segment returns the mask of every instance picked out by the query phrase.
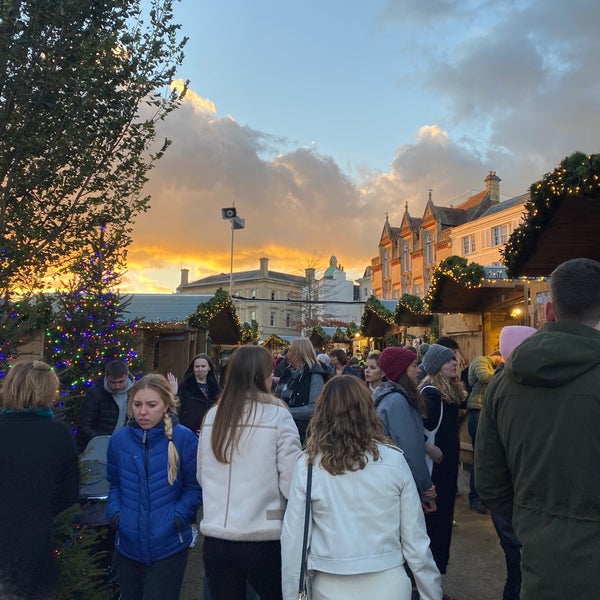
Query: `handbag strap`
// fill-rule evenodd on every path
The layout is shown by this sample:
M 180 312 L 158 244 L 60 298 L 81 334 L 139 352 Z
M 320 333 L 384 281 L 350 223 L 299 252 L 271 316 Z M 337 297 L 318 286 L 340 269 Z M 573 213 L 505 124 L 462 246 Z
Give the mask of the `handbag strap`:
M 298 593 L 299 595 L 303 593 L 305 589 L 305 577 L 307 558 L 307 553 L 308 535 L 310 515 L 311 494 L 312 480 L 312 471 L 313 467 L 312 463 L 309 463 L 307 473 L 307 479 L 305 509 L 305 516 L 303 537 L 301 561 L 301 566 L 299 582 Z

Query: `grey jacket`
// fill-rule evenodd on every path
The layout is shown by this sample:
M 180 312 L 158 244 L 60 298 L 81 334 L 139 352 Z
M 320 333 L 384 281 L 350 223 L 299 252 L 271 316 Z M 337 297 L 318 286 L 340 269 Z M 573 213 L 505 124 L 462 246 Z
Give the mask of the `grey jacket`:
M 423 501 L 431 501 L 424 496 L 424 492 L 432 486 L 432 481 L 425 460 L 425 440 L 422 414 L 407 399 L 408 393 L 399 383 L 387 381 L 375 389 L 372 397 L 383 425 L 384 433 L 392 438 L 395 444 L 403 450 L 405 458 L 410 468 L 420 496 Z

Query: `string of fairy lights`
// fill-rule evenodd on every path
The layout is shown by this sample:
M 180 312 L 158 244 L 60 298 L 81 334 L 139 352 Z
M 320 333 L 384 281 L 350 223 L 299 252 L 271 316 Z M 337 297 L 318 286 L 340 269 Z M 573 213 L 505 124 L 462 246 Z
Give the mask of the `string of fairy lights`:
M 524 221 L 512 234 L 504 247 L 500 250 L 509 277 L 515 276 L 520 272 L 520 268 L 531 258 L 541 235 L 563 203 L 573 201 L 574 197 L 597 201 L 600 191 L 600 154 L 587 155 L 580 152 L 576 152 L 562 161 L 557 168 L 530 187 L 530 199 L 525 207 L 526 213 Z

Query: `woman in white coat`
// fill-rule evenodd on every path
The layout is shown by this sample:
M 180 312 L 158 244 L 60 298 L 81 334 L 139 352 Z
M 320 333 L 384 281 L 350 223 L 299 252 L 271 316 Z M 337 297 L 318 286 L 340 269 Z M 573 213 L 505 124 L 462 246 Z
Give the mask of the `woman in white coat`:
M 332 378 L 324 387 L 310 425 L 306 449 L 296 464 L 281 537 L 283 594 L 285 600 L 297 599 L 300 573 L 308 465 L 313 464 L 307 568 L 312 575 L 312 600 L 340 600 L 372 598 L 379 600 L 411 600 L 411 584 L 404 567 L 405 561 L 413 572 L 421 600 L 438 600 L 442 599 L 441 578 L 430 551 L 421 502 L 411 472 L 401 450 L 388 444 L 368 389 L 360 379 L 349 375 Z
M 197 476 L 203 491 L 204 509 L 200 529 L 204 535 L 203 554 L 206 575 L 212 598 L 222 600 L 245 600 L 247 580 L 263 600 L 281 600 L 280 532 L 294 465 L 301 448 L 298 430 L 286 405 L 270 394 L 272 375 L 272 359 L 268 350 L 259 346 L 242 346 L 233 351 L 229 361 L 223 390 L 219 399 L 206 415 L 201 431 L 198 449 Z

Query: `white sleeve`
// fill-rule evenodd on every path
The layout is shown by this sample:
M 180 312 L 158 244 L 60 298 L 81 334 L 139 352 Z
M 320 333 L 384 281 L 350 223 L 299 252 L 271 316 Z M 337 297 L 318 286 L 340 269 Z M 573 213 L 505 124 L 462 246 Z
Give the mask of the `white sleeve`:
M 280 417 L 278 425 L 277 450 L 277 468 L 279 476 L 279 489 L 284 497 L 288 498 L 293 473 L 296 461 L 301 451 L 301 445 L 297 427 L 288 409 L 282 409 L 280 412 Z
M 441 576 L 435 563 L 429 546 L 430 542 L 426 529 L 425 519 L 418 492 L 407 464 L 403 458 L 405 469 L 407 473 L 403 478 L 404 482 L 400 496 L 400 534 L 403 551 L 406 560 L 414 577 L 421 600 L 438 600 L 442 598 Z
M 301 556 L 304 526 L 306 489 L 306 478 L 307 472 L 306 457 L 303 453 L 297 461 L 294 470 L 287 506 L 284 517 L 281 538 L 282 576 L 282 582 L 283 600 L 297 600 L 301 561 Z M 310 544 L 310 529 L 309 531 L 309 546 Z

